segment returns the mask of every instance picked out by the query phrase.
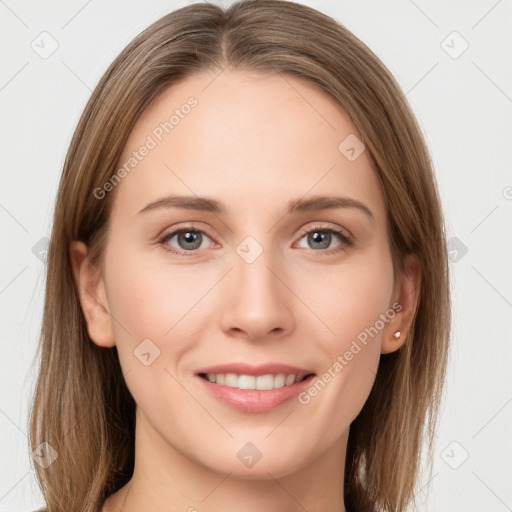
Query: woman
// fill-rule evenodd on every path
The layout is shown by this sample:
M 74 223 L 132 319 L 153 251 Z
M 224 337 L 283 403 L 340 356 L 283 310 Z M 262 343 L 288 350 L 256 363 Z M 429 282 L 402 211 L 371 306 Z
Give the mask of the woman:
M 122 51 L 100 81 L 86 107 L 69 148 L 58 193 L 50 247 L 41 346 L 41 365 L 31 417 L 31 447 L 48 511 L 223 510 L 405 511 L 415 492 L 422 442 L 427 439 L 430 457 L 448 350 L 450 314 L 449 284 L 443 218 L 431 162 L 419 128 L 399 86 L 376 56 L 338 22 L 308 7 L 278 0 L 255 0 L 236 3 L 226 10 L 207 3 L 191 5 L 166 15 L 143 32 Z

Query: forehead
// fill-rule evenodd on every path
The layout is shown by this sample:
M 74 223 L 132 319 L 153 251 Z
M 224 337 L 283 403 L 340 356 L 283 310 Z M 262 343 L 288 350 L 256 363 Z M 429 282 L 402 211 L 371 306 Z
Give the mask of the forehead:
M 357 131 L 347 115 L 329 95 L 306 81 L 287 75 L 272 75 L 226 70 L 222 72 L 206 72 L 193 75 L 166 90 L 147 107 L 133 128 L 118 163 L 118 168 L 124 167 L 128 171 L 116 190 L 115 210 L 125 215 L 132 215 L 150 201 L 170 193 L 216 197 L 233 209 L 248 207 L 247 199 L 264 198 L 268 206 L 279 203 L 284 207 L 288 199 L 336 192 L 372 204 L 377 213 L 384 208 L 382 192 L 365 150 L 355 160 L 347 158 L 342 141 L 356 141 Z

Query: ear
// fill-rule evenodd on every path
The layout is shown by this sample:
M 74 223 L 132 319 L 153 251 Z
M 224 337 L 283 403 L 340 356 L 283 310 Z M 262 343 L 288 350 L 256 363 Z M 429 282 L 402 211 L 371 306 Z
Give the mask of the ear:
M 112 318 L 109 310 L 104 281 L 99 271 L 87 259 L 88 248 L 82 241 L 73 241 L 70 245 L 70 256 L 72 264 L 74 277 L 78 292 L 83 313 L 86 321 L 88 334 L 91 340 L 97 345 L 101 347 L 111 347 L 115 345 L 115 340 L 112 322 Z
M 416 254 L 407 254 L 404 259 L 404 268 L 402 274 L 396 279 L 393 295 L 393 300 L 389 307 L 395 311 L 395 316 L 388 322 L 383 330 L 383 334 L 381 346 L 381 353 L 384 354 L 396 351 L 403 346 L 406 341 L 409 330 L 413 321 L 418 303 L 421 281 L 421 268 L 419 260 Z M 395 339 L 394 335 L 395 332 L 400 332 L 400 337 Z

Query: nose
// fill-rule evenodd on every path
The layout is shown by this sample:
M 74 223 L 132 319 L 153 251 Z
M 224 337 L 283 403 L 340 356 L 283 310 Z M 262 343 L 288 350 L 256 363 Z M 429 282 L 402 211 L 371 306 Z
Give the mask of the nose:
M 223 294 L 226 298 L 223 302 L 221 318 L 222 328 L 228 335 L 235 335 L 251 340 L 259 340 L 280 338 L 290 333 L 294 328 L 294 323 L 293 307 L 296 302 L 294 294 L 287 286 L 287 273 L 271 258 L 270 251 L 265 251 L 254 261 L 249 263 L 236 254 L 234 256 L 234 268 L 229 274 Z

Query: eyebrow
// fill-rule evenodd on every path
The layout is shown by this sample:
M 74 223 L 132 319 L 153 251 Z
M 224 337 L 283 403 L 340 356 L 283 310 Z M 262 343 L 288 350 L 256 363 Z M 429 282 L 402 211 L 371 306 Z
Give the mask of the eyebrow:
M 373 221 L 375 218 L 372 212 L 366 205 L 359 201 L 351 198 L 334 196 L 317 196 L 307 199 L 301 198 L 287 202 L 287 213 L 315 211 L 339 208 L 354 208 L 363 212 Z M 222 203 L 211 198 L 195 196 L 173 196 L 168 196 L 146 205 L 138 214 L 144 213 L 152 210 L 166 208 L 178 208 L 210 212 L 215 214 L 226 215 L 226 210 Z

